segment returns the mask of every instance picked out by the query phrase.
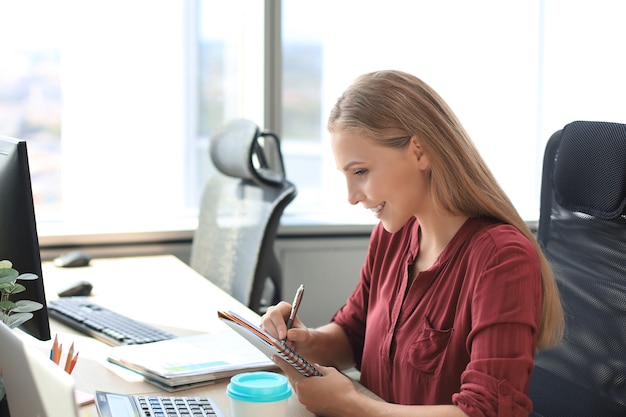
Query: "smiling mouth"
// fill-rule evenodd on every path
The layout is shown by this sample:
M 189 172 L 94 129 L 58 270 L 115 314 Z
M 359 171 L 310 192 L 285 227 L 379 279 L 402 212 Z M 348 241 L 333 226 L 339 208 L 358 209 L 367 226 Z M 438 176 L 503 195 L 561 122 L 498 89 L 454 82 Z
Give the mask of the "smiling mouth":
M 369 209 L 375 214 L 378 214 L 384 207 L 386 203 L 384 202 L 375 207 Z

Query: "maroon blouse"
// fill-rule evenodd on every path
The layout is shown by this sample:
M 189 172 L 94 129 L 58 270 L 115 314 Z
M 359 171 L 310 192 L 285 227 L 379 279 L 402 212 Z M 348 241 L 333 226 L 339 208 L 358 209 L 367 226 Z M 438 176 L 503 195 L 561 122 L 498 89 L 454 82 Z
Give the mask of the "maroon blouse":
M 527 394 L 541 315 L 542 291 L 540 267 L 534 245 L 514 227 L 482 219 L 469 219 L 460 229 L 430 269 L 419 273 L 407 292 L 408 267 L 418 254 L 418 222 L 413 218 L 400 230 L 393 234 L 386 232 L 380 224 L 374 228 L 359 283 L 345 304 L 332 319 L 343 328 L 352 346 L 357 366 L 361 371 L 361 383 L 387 401 L 400 404 L 455 404 L 470 416 L 527 416 L 533 408 Z

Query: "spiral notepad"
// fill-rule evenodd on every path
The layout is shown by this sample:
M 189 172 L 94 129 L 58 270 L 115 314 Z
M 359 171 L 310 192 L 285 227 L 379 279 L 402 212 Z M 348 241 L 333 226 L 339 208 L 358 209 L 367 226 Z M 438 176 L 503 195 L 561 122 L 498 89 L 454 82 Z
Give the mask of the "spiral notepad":
M 317 369 L 303 358 L 283 341 L 277 339 L 233 312 L 218 311 L 218 317 L 270 358 L 274 355 L 278 355 L 302 374 L 307 377 L 312 376 L 322 376 Z

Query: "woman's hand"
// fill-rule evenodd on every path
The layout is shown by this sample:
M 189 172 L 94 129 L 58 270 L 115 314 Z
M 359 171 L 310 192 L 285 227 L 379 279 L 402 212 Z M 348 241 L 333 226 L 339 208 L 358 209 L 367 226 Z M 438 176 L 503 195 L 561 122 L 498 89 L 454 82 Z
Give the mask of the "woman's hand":
M 266 313 L 261 318 L 261 328 L 277 339 L 281 340 L 285 338 L 287 331 L 286 322 L 289 316 L 291 309 L 291 305 L 284 301 L 282 301 L 276 305 L 268 307 Z M 294 319 L 294 324 L 297 322 Z
M 320 377 L 306 377 L 302 375 L 294 368 L 279 357 L 272 357 L 274 361 L 288 378 L 298 398 L 299 402 L 305 406 L 307 410 L 317 415 L 321 415 L 329 417 L 336 416 L 346 416 L 349 410 L 353 409 L 350 402 L 359 395 L 352 381 L 333 367 L 326 367 L 315 364 L 315 368 L 323 375 Z
M 276 305 L 268 307 L 267 312 L 261 317 L 261 328 L 277 339 L 282 340 L 286 338 L 292 348 L 296 348 L 297 344 L 308 341 L 310 336 L 309 330 L 301 321 L 297 315 L 294 320 L 292 328 L 288 330 L 286 324 L 291 311 L 291 305 L 284 301 L 282 301 Z

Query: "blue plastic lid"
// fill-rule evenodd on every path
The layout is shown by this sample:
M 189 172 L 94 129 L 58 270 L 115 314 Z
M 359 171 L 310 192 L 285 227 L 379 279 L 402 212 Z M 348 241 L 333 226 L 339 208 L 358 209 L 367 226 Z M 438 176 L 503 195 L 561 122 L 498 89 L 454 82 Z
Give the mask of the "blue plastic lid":
M 233 376 L 227 387 L 227 393 L 229 397 L 246 402 L 274 402 L 286 399 L 291 396 L 291 389 L 289 385 L 288 380 L 285 376 L 276 373 L 260 371 L 256 372 L 243 373 Z

